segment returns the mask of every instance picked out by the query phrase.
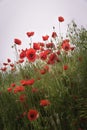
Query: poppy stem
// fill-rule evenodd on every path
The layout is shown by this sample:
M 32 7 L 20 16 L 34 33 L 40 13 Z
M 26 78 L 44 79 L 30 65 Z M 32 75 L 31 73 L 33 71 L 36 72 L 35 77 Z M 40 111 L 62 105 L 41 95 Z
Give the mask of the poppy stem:
M 16 59 L 18 62 L 18 53 L 16 44 L 14 44 L 15 51 L 16 55 Z
M 60 41 L 61 39 L 61 32 L 60 21 L 59 23 L 59 31 Z
M 29 44 L 31 49 L 32 42 L 32 38 L 30 36 L 30 43 Z

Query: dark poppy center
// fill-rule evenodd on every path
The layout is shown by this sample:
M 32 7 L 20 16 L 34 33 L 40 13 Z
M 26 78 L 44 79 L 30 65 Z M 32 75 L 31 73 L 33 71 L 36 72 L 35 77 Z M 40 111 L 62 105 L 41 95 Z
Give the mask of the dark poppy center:
M 33 118 L 34 118 L 34 114 L 31 114 L 30 117 Z
M 65 46 L 65 50 L 69 50 L 69 46 Z
M 30 54 L 31 59 L 34 55 L 35 54 Z

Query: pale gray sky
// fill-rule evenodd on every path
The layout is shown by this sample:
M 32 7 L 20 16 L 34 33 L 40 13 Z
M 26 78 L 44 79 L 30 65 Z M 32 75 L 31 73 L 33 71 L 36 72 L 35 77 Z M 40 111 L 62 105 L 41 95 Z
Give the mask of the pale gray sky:
M 52 27 L 55 26 L 56 28 L 57 33 L 58 31 L 58 19 L 57 21 L 58 16 L 62 16 L 65 18 L 65 22 L 61 25 L 62 32 L 65 33 L 66 27 L 67 25 L 72 19 L 75 20 L 78 25 L 85 25 L 83 26 L 87 27 L 87 14 L 86 16 L 87 8 L 87 0 L 0 0 L 0 63 L 5 62 L 7 58 L 12 58 L 10 59 L 15 60 L 15 57 L 14 50 L 12 50 L 11 46 L 13 42 L 14 38 L 18 38 L 22 40 L 22 48 L 24 48 L 28 47 L 28 37 L 26 36 L 26 32 L 30 31 L 34 31 L 35 33 L 35 35 L 32 40 L 37 42 L 42 40 L 41 37 L 46 34 L 50 35 L 52 31 Z

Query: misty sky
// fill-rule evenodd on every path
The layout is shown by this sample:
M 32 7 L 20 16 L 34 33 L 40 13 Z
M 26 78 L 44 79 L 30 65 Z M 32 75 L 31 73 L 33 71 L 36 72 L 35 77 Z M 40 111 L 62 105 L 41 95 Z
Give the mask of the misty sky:
M 58 16 L 62 16 L 65 18 L 65 22 L 61 24 L 62 33 L 64 34 L 66 30 L 68 22 L 69 24 L 71 20 L 75 20 L 78 25 L 85 25 L 83 26 L 87 28 L 87 13 L 86 15 L 87 9 L 87 0 L 0 0 L 0 66 L 1 64 L 1 63 L 6 61 L 7 58 L 12 58 L 10 59 L 15 60 L 15 54 L 14 49 L 10 48 L 13 44 L 14 38 L 18 38 L 22 40 L 22 48 L 24 48 L 28 47 L 28 37 L 26 36 L 26 32 L 30 31 L 34 31 L 35 32 L 35 36 L 33 37 L 33 41 L 37 42 L 42 40 L 42 35 L 47 35 L 45 34 L 51 35 L 53 25 L 54 26 L 55 26 L 57 33 L 58 31 L 58 19 L 57 21 Z

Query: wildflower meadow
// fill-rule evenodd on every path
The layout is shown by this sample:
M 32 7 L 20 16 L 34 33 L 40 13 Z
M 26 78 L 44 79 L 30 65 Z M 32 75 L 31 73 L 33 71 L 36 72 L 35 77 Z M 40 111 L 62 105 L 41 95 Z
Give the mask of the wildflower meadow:
M 66 36 L 63 38 L 62 33 L 61 27 L 65 19 L 61 16 L 57 18 L 59 29 L 57 33 L 54 26 L 51 36 L 48 34 L 42 35 L 42 41 L 40 42 L 33 41 L 33 36 L 34 38 L 35 32 L 31 31 L 26 32 L 25 36 L 26 36 L 29 42 L 29 48 L 23 49 L 18 49 L 22 44 L 21 39 L 17 38 L 13 38 L 14 44 L 12 44 L 12 49 L 16 49 L 15 50 L 16 61 L 12 61 L 10 57 L 7 57 L 7 59 L 2 65 L 0 69 L 0 130 L 87 130 L 87 30 L 83 27 L 79 28 L 73 20 L 67 27 Z

